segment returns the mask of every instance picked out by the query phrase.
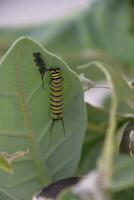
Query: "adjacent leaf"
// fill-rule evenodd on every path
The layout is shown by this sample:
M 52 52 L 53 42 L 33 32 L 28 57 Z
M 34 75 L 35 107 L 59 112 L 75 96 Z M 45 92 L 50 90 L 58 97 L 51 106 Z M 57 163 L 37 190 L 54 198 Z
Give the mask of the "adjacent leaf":
M 112 199 L 115 200 L 127 200 L 125 199 L 129 200 L 133 200 L 134 196 L 134 188 L 129 188 L 131 189 L 127 189 L 117 192 L 114 193 L 113 191 Z
M 82 151 L 81 158 L 78 168 L 77 173 L 80 174 L 85 174 L 89 172 L 90 170 L 95 168 L 96 167 L 96 163 L 97 161 L 103 146 L 104 141 L 107 131 L 109 120 L 109 111 L 105 109 L 95 107 L 88 103 L 87 104 L 87 109 L 88 121 L 86 135 L 84 139 L 84 143 Z M 116 116 L 117 124 L 117 130 L 127 121 L 131 119 L 129 118 L 131 117 L 122 115 L 117 114 Z
M 45 186 L 51 179 L 54 180 L 67 177 L 73 175 L 79 162 L 81 149 L 84 137 L 86 122 L 86 117 L 85 106 L 83 98 L 83 93 L 81 84 L 77 75 L 70 70 L 65 62 L 61 59 L 43 49 L 39 44 L 32 40 L 24 37 L 16 41 L 9 51 L 2 60 L 0 68 L 0 147 L 0 151 L 16 152 L 20 149 L 24 150 L 29 148 L 30 154 L 15 161 L 13 165 L 14 169 L 14 176 L 10 176 L 0 172 L 0 189 L 9 195 L 13 196 L 17 199 L 22 200 L 30 200 L 34 192 L 42 186 Z M 50 136 L 50 129 L 52 122 L 50 114 L 50 76 L 48 72 L 44 77 L 45 85 L 45 90 L 42 88 L 41 77 L 35 64 L 33 57 L 33 52 L 40 52 L 45 62 L 47 67 L 60 67 L 63 78 L 64 107 L 63 116 L 65 127 L 65 137 L 61 121 L 55 122 L 52 134 Z
M 119 191 L 129 188 L 134 188 L 134 169 L 133 171 L 134 163 L 134 159 L 129 157 L 130 156 L 122 156 L 124 155 L 120 156 L 122 155 L 118 156 L 116 160 L 116 164 L 114 170 L 113 177 L 111 185 L 111 189 L 114 191 Z
M 103 145 L 104 140 L 106 131 L 108 124 L 108 111 L 105 110 L 100 108 L 97 108 L 89 104 L 87 104 L 87 107 L 88 121 L 86 134 L 82 151 L 81 158 L 78 168 L 77 173 L 80 174 L 85 174 L 89 172 L 90 170 L 95 168 L 96 166 L 96 162 L 97 160 Z

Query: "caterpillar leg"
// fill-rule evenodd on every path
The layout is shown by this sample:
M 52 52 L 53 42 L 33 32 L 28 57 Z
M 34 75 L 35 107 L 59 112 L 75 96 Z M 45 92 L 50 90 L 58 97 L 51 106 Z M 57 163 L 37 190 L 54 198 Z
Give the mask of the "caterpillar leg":
M 64 137 L 65 135 L 65 127 L 63 118 L 61 120 L 63 129 Z
M 52 137 L 52 135 L 54 124 L 56 121 L 61 121 L 63 129 L 64 137 L 65 135 L 65 127 L 63 118 L 61 119 L 52 119 L 52 122 L 50 130 L 50 134 Z

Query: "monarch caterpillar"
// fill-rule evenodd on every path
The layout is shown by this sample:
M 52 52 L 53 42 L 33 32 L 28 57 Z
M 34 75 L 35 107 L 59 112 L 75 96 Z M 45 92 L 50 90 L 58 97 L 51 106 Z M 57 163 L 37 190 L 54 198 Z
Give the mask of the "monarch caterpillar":
M 63 128 L 64 134 L 65 136 L 65 128 L 63 118 L 63 109 L 64 105 L 63 90 L 63 77 L 61 75 L 61 71 L 59 67 L 53 68 L 46 68 L 46 65 L 44 61 L 41 57 L 41 53 L 39 52 L 35 52 L 37 53 L 33 53 L 34 59 L 35 62 L 39 69 L 40 75 L 41 73 L 42 82 L 42 86 L 44 89 L 44 84 L 43 79 L 46 72 L 49 71 L 51 80 L 50 81 L 50 106 L 52 121 L 51 128 L 50 132 L 52 133 L 52 131 L 55 121 L 60 120 L 61 120 Z

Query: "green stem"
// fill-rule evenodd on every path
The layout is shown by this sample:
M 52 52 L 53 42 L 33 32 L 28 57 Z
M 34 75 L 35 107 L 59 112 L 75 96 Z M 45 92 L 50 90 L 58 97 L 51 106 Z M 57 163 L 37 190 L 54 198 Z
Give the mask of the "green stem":
M 105 174 L 105 182 L 109 184 L 111 180 L 112 176 L 113 163 L 114 155 L 115 151 L 113 150 L 115 149 L 114 147 L 115 139 L 114 141 L 116 125 L 116 120 L 117 114 L 116 116 L 117 104 L 117 100 L 115 91 L 114 86 L 114 84 L 111 85 L 113 85 L 111 101 L 111 107 L 109 117 L 109 124 L 107 132 L 107 135 L 105 140 L 104 145 L 102 152 L 102 153 L 98 162 L 98 167 L 100 171 L 102 171 L 103 174 Z M 107 78 L 109 82 L 113 83 L 112 78 L 109 73 L 109 69 L 111 68 L 107 67 L 109 66 L 105 67 L 99 62 L 90 62 L 86 64 L 78 67 L 80 68 L 78 69 L 83 69 L 89 67 L 90 65 L 94 65 L 96 66 L 103 71 Z

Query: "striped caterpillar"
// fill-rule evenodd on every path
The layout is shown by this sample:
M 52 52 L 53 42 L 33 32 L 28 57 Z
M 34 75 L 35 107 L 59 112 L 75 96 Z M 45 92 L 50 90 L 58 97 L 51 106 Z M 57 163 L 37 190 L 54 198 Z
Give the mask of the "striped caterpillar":
M 61 72 L 59 67 L 53 68 L 47 68 L 45 63 L 43 59 L 41 57 L 41 53 L 39 52 L 35 52 L 37 53 L 33 53 L 34 59 L 35 62 L 38 68 L 41 75 L 42 81 L 42 86 L 44 89 L 44 83 L 43 79 L 46 72 L 48 71 L 50 75 L 50 106 L 52 121 L 51 127 L 51 131 L 50 131 L 52 134 L 52 131 L 54 124 L 55 121 L 60 120 L 62 123 L 64 134 L 65 136 L 65 128 L 63 118 L 64 99 L 63 96 L 63 77 L 61 76 Z

